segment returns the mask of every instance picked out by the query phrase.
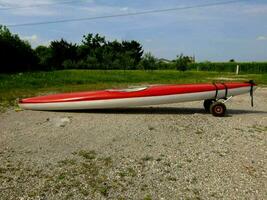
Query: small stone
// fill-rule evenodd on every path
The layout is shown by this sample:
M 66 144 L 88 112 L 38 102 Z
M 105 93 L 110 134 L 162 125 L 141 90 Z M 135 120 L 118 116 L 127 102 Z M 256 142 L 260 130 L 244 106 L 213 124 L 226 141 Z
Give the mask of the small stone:
M 70 119 L 66 117 L 64 118 L 56 118 L 52 120 L 55 126 L 58 127 L 65 127 L 69 122 L 70 124 Z

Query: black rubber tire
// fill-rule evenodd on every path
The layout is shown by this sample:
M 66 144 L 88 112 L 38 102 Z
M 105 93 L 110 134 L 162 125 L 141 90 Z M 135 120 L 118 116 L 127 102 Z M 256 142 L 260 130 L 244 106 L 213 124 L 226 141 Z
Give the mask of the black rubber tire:
M 210 113 L 214 116 L 218 117 L 222 117 L 225 116 L 226 111 L 226 107 L 225 104 L 224 104 L 220 102 L 214 102 L 210 107 Z
M 206 112 L 210 112 L 210 106 L 216 101 L 213 99 L 207 99 L 206 101 L 205 99 L 203 105 Z

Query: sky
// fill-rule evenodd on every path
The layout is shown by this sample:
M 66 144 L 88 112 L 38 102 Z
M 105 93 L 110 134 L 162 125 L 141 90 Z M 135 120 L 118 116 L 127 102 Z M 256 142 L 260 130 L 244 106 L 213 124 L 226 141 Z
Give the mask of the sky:
M 174 59 L 179 54 L 195 56 L 198 61 L 228 61 L 231 59 L 238 61 L 267 61 L 267 0 L 242 0 L 239 2 L 229 4 L 159 13 L 122 17 L 52 24 L 45 24 L 33 26 L 8 27 L 12 32 L 18 34 L 22 38 L 29 41 L 33 47 L 40 45 L 48 45 L 50 41 L 63 38 L 74 43 L 80 43 L 84 34 L 91 33 L 98 33 L 105 36 L 109 40 L 135 40 L 141 43 L 146 52 L 150 52 L 158 58 Z M 9 25 L 77 18 L 90 17 L 137 12 L 149 10 L 191 6 L 210 3 L 224 2 L 228 0 L 133 0 L 78 0 L 74 1 L 62 0 L 0 0 L 0 24 L 5 25 Z M 45 6 L 40 6 L 40 4 L 48 4 Z

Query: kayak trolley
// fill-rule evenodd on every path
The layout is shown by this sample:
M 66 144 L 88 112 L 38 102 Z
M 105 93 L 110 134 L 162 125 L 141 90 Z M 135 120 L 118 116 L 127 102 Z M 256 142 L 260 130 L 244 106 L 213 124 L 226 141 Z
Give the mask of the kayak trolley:
M 229 101 L 233 96 L 229 96 L 228 98 L 228 89 L 226 84 L 222 83 L 213 83 L 213 84 L 215 88 L 215 97 L 212 99 L 205 99 L 203 105 L 206 112 L 210 112 L 213 116 L 220 117 L 221 117 L 225 116 L 226 112 L 226 107 L 225 103 Z M 218 85 L 216 84 L 220 84 L 224 86 L 225 94 L 223 98 L 218 98 L 218 91 L 219 93 Z M 251 84 L 250 94 L 251 100 L 251 105 L 253 108 L 253 87 L 255 84 L 256 83 L 252 80 L 249 80 L 251 81 L 246 82 Z

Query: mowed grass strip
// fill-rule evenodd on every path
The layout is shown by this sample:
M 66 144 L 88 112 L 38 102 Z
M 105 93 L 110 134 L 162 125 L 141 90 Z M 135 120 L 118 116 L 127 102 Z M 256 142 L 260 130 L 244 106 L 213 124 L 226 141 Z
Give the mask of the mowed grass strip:
M 42 72 L 34 72 L 11 74 L 0 74 L 0 105 L 15 105 L 18 99 L 33 96 L 61 92 L 68 92 L 114 88 L 119 88 L 131 86 L 154 84 L 183 83 L 197 83 L 217 81 L 243 81 L 252 79 L 261 85 L 267 85 L 267 74 L 236 75 L 233 73 L 221 72 L 205 72 L 189 71 L 183 72 L 171 70 L 144 71 L 138 70 L 131 71 L 115 70 L 110 71 L 104 70 L 60 70 L 62 71 Z

